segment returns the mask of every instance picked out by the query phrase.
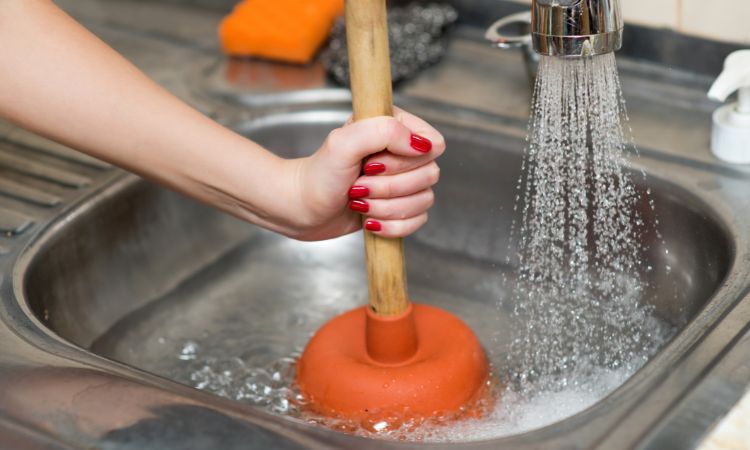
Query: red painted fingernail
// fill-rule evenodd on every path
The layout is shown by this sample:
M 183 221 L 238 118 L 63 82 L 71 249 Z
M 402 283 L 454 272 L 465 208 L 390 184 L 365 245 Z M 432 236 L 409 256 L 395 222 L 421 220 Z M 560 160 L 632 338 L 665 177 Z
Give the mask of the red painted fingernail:
M 411 145 L 414 149 L 423 153 L 426 153 L 432 150 L 432 142 L 428 139 L 424 137 L 415 134 L 411 134 Z
M 364 226 L 366 230 L 376 232 L 381 231 L 382 228 L 381 223 L 375 220 L 371 219 L 367 219 L 365 222 Z
M 362 186 L 352 186 L 349 191 L 347 196 L 351 199 L 357 199 L 365 197 L 369 195 L 369 191 L 368 187 Z
M 355 211 L 363 213 L 367 213 L 369 210 L 369 205 L 366 201 L 360 200 L 351 200 L 349 203 L 349 208 Z
M 367 175 L 374 175 L 379 174 L 385 171 L 386 169 L 385 165 L 382 163 L 376 162 L 372 162 L 367 164 L 364 166 L 364 173 Z

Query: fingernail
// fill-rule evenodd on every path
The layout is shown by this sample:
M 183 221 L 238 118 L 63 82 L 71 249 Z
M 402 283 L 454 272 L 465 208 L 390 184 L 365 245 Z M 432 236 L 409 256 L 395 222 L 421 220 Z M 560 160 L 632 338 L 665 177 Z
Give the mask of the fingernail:
M 375 175 L 383 172 L 387 169 L 383 163 L 375 162 L 371 162 L 373 163 L 369 163 L 364 166 L 364 173 L 367 175 Z
M 364 186 L 356 186 L 356 185 L 351 187 L 348 193 L 348 197 L 351 199 L 357 199 L 365 197 L 369 195 L 369 191 L 368 187 Z
M 365 222 L 364 226 L 366 230 L 370 231 L 375 232 L 381 231 L 382 227 L 380 222 L 377 221 L 372 219 L 367 219 Z
M 369 205 L 366 201 L 360 200 L 351 200 L 349 203 L 349 208 L 355 211 L 363 213 L 367 213 L 369 210 Z
M 411 134 L 411 145 L 414 149 L 423 153 L 429 152 L 432 148 L 432 142 L 428 139 L 424 137 L 415 134 Z

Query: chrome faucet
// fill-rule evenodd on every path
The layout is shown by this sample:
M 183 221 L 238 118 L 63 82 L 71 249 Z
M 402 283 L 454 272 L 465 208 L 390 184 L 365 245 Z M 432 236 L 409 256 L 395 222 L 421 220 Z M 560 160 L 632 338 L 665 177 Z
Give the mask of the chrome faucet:
M 532 0 L 532 7 L 531 11 L 514 14 L 501 19 L 488 28 L 485 37 L 499 48 L 522 48 L 530 77 L 535 79 L 538 55 L 572 58 L 597 55 L 617 51 L 622 47 L 623 23 L 621 9 L 619 0 Z M 513 24 L 519 24 L 526 27 L 529 32 L 524 34 L 510 36 L 502 33 L 502 29 Z
M 532 7 L 531 38 L 534 50 L 541 55 L 568 57 L 578 57 L 608 53 L 619 50 L 622 45 L 623 22 L 619 0 L 533 0 Z

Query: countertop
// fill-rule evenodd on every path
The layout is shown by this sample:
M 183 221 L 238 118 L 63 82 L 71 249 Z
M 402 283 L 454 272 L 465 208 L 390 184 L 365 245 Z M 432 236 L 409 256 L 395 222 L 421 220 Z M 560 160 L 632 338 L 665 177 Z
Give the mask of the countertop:
M 745 396 L 708 436 L 700 446 L 698 450 L 735 450 L 750 449 L 750 390 Z

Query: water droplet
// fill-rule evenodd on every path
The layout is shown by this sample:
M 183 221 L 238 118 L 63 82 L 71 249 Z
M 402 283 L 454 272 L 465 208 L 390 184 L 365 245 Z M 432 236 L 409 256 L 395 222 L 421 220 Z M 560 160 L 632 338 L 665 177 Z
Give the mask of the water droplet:
M 193 360 L 195 359 L 199 350 L 198 344 L 194 341 L 186 341 L 183 346 L 178 356 L 179 359 L 184 361 Z

